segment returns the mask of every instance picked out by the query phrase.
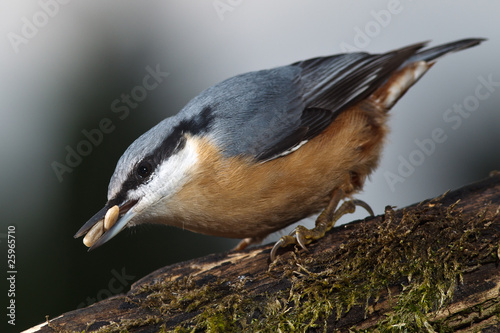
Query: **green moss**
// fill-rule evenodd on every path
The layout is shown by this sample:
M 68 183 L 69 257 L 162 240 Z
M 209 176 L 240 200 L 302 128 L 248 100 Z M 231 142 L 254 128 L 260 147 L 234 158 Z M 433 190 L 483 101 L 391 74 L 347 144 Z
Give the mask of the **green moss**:
M 432 314 L 446 306 L 452 298 L 456 287 L 461 281 L 463 272 L 472 266 L 487 262 L 497 261 L 498 246 L 481 243 L 481 234 L 490 223 L 485 210 L 472 217 L 465 217 L 454 206 L 443 208 L 438 200 L 420 204 L 417 209 L 398 216 L 389 206 L 386 210 L 385 219 L 375 227 L 366 231 L 361 223 L 340 247 L 314 256 L 304 253 L 281 257 L 268 271 L 279 281 L 285 281 L 291 286 L 268 295 L 248 292 L 245 278 L 232 281 L 223 278 L 200 282 L 190 277 L 143 286 L 129 301 L 151 312 L 151 317 L 143 321 L 121 322 L 104 327 L 99 332 L 125 332 L 149 322 L 158 326 L 161 333 L 166 331 L 160 324 L 179 323 L 173 332 L 276 332 L 307 331 L 330 332 L 335 321 L 354 312 L 367 315 L 378 311 L 382 307 L 378 323 L 365 330 L 349 329 L 353 332 L 445 332 L 450 331 L 449 323 L 435 319 Z M 494 302 L 487 307 L 493 315 L 500 313 L 499 302 Z

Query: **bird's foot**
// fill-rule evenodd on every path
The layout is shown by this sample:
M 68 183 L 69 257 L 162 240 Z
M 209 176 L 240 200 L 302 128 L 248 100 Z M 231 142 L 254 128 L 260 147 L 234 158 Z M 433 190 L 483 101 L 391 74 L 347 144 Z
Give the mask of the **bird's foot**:
M 312 229 L 308 229 L 305 227 L 300 225 L 295 228 L 289 235 L 283 236 L 276 242 L 271 251 L 270 256 L 272 263 L 276 258 L 276 253 L 279 248 L 286 247 L 293 244 L 298 244 L 303 249 L 308 252 L 306 245 L 323 237 L 327 232 L 333 228 L 335 224 L 343 215 L 354 212 L 357 205 L 363 208 L 373 217 L 373 211 L 369 205 L 363 201 L 354 199 L 352 200 L 346 201 L 337 209 L 335 209 L 339 201 L 335 195 L 331 202 L 329 205 L 319 216 L 316 221 L 316 226 Z

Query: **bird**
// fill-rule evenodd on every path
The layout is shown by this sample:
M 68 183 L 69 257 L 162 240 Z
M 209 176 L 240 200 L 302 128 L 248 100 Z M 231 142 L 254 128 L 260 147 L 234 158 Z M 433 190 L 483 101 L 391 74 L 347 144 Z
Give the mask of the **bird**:
M 169 225 L 208 235 L 242 239 L 234 250 L 239 250 L 260 242 L 267 236 L 309 216 L 320 213 L 313 229 L 298 225 L 291 233 L 280 238 L 269 253 L 272 262 L 280 249 L 295 244 L 307 250 L 306 245 L 323 237 L 341 216 L 353 212 L 358 205 L 374 215 L 369 205 L 353 196 L 361 191 L 367 178 L 378 165 L 388 131 L 388 111 L 442 56 L 478 45 L 486 39 L 468 38 L 429 48 L 424 41 L 384 53 L 351 52 L 303 60 L 284 66 L 237 75 L 208 88 L 190 101 L 176 115 L 166 118 L 134 141 L 119 159 L 108 186 L 107 203 L 77 231 L 75 238 L 85 235 L 84 242 L 92 250 L 107 242 L 125 228 L 146 223 Z

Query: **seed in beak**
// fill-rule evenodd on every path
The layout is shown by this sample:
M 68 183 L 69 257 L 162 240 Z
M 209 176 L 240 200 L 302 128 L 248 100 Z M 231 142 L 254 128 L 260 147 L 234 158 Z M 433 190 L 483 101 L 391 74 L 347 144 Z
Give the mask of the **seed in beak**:
M 103 220 L 100 220 L 90 229 L 86 235 L 83 240 L 84 245 L 88 247 L 90 247 L 103 235 L 104 231 L 103 224 Z
M 116 204 L 115 206 L 111 207 L 107 212 L 104 219 L 104 230 L 106 231 L 110 229 L 116 222 L 118 218 L 119 214 L 119 208 Z

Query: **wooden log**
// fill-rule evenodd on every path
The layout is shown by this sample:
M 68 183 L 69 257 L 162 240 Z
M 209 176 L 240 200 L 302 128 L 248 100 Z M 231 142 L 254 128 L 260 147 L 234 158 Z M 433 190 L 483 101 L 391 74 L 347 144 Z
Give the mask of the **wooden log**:
M 308 252 L 295 248 L 280 250 L 278 260 L 270 265 L 269 254 L 272 244 L 237 252 L 215 254 L 162 268 L 137 281 L 127 294 L 113 297 L 84 308 L 69 312 L 35 327 L 25 332 L 164 332 L 172 330 L 179 332 L 205 331 L 226 332 L 256 331 L 275 332 L 301 331 L 314 332 L 391 331 L 421 332 L 460 332 L 495 331 L 499 329 L 500 297 L 499 239 L 500 235 L 500 175 L 492 177 L 432 199 L 398 210 L 387 206 L 385 215 L 354 222 L 335 228 L 319 241 L 309 245 Z

